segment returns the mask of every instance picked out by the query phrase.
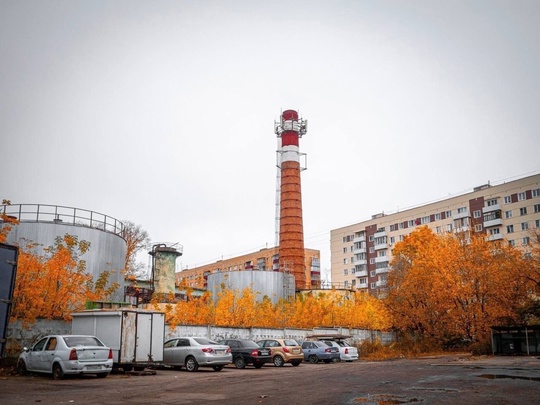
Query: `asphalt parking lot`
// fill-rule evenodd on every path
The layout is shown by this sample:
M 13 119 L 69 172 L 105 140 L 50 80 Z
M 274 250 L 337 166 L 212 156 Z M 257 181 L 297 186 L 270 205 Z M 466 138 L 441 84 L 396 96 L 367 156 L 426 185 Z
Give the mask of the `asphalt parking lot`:
M 251 367 L 241 370 L 228 366 L 219 372 L 203 368 L 194 373 L 169 369 L 157 369 L 143 374 L 113 374 L 105 379 L 90 377 L 77 377 L 56 381 L 47 376 L 19 376 L 13 373 L 0 376 L 0 403 L 12 405 L 37 403 L 44 404 L 213 404 L 369 404 L 384 405 L 403 404 L 540 404 L 540 357 L 474 357 L 463 355 L 449 355 L 417 359 L 405 359 L 377 362 L 358 361 L 350 363 L 314 364 L 302 363 L 299 367 L 267 365 L 260 369 Z

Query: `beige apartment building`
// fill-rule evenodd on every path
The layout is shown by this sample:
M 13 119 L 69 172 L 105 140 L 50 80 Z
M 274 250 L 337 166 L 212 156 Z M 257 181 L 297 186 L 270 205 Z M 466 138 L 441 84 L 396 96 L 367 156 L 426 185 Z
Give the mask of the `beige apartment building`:
M 531 232 L 540 228 L 540 174 L 496 185 L 487 184 L 475 188 L 472 192 L 391 214 L 376 214 L 369 220 L 340 228 L 331 231 L 331 276 L 333 285 L 365 291 L 377 296 L 385 295 L 393 246 L 418 227 L 426 225 L 438 234 L 449 232 L 472 231 L 483 233 L 491 240 L 505 240 L 513 246 L 527 248 L 531 239 Z
M 208 275 L 215 273 L 222 272 L 250 270 L 265 271 L 282 271 L 287 272 L 288 268 L 282 269 L 279 268 L 279 247 L 267 248 L 251 253 L 233 258 L 220 260 L 216 262 L 190 269 L 186 269 L 176 273 L 176 280 L 177 284 L 185 281 L 189 287 L 206 289 Z M 306 283 L 308 288 L 319 288 L 321 279 L 320 276 L 320 250 L 305 249 L 305 269 Z

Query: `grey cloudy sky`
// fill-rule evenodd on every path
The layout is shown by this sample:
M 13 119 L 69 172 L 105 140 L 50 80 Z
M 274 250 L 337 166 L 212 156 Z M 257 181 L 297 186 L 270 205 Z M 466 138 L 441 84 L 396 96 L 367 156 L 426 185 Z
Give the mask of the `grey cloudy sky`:
M 504 1 L 368 0 L 346 1 L 194 1 L 0 0 L 0 196 L 14 203 L 50 204 L 84 208 L 140 224 L 155 242 L 178 242 L 185 247 L 178 267 L 193 267 L 275 244 L 276 138 L 272 127 L 283 109 L 297 109 L 308 122 L 308 131 L 299 146 L 307 154 L 308 170 L 302 173 L 305 247 L 321 250 L 322 270 L 330 270 L 330 230 L 367 219 L 377 212 L 390 212 L 469 191 L 475 186 L 540 172 L 540 74 L 540 1 Z

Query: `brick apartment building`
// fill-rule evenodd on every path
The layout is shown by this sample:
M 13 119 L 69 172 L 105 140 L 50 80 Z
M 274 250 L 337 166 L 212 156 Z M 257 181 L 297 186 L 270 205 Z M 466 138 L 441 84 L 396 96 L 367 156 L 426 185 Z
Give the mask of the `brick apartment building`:
M 186 269 L 176 273 L 176 280 L 177 284 L 185 280 L 190 287 L 204 289 L 208 286 L 206 282 L 208 275 L 219 272 L 251 270 L 266 271 L 283 271 L 287 272 L 288 270 L 279 268 L 279 249 L 276 247 L 262 249 L 258 251 L 244 255 L 222 260 L 209 264 L 190 269 Z M 316 288 L 320 286 L 320 250 L 305 249 L 305 262 L 306 288 Z
M 385 295 L 387 276 L 390 270 L 389 264 L 392 256 L 392 247 L 417 227 L 426 225 L 438 234 L 447 232 L 474 231 L 486 234 L 489 240 L 505 240 L 513 246 L 526 248 L 531 239 L 531 232 L 540 229 L 540 174 L 496 185 L 487 184 L 475 188 L 472 192 L 391 214 L 374 214 L 371 219 L 331 231 L 331 276 L 333 285 L 363 290 L 374 295 Z

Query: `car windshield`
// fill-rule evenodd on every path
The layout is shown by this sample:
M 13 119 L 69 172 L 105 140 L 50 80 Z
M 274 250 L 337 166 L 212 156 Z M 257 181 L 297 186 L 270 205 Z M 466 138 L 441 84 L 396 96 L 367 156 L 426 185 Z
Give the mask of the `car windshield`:
M 65 342 L 68 347 L 83 346 L 104 346 L 101 341 L 99 341 L 96 337 L 90 336 L 67 336 L 63 338 Z
M 220 344 L 216 342 L 209 339 L 203 338 L 194 338 L 194 339 L 198 344 L 203 345 L 218 345 Z

